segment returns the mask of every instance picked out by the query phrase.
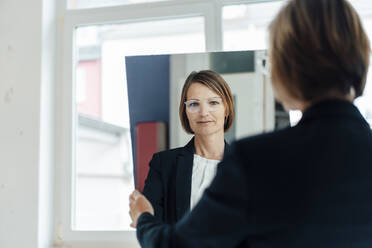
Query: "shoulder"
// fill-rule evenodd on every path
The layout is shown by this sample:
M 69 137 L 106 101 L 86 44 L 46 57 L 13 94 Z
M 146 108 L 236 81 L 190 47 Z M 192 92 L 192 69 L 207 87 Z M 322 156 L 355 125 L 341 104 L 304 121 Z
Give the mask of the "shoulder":
M 272 144 L 272 142 L 280 142 L 288 137 L 288 134 L 290 137 L 296 127 L 288 127 L 280 130 L 274 131 L 273 131 L 261 134 L 255 135 L 240 139 L 233 143 L 233 146 L 237 146 L 242 147 L 252 145 L 252 144 L 256 146 L 257 145 L 264 144 L 265 146 L 269 144 L 266 143 L 268 143 Z
M 291 148 L 294 148 L 300 144 L 296 144 L 301 136 L 302 129 L 297 127 L 290 127 L 279 130 L 252 136 L 235 141 L 231 146 L 232 146 L 231 150 L 234 155 L 247 161 L 247 157 L 254 159 L 255 158 L 264 159 L 265 157 L 282 153 Z
M 179 147 L 181 148 L 176 148 L 163 151 L 154 154 L 150 162 L 150 167 L 156 170 L 161 171 L 166 174 L 172 174 L 173 169 L 171 168 L 175 168 L 174 166 L 178 163 L 180 155 L 183 154 L 188 154 L 184 147 Z
M 183 154 L 187 151 L 185 147 L 177 147 L 179 148 L 175 148 L 163 151 L 156 153 L 153 155 L 153 159 L 162 159 L 160 160 L 166 159 L 168 160 L 174 158 L 174 159 L 179 155 Z
M 237 140 L 232 143 L 231 147 L 221 163 L 219 167 L 219 173 L 225 174 L 237 179 L 236 181 L 247 181 L 249 184 L 261 179 L 269 173 L 275 172 L 274 174 L 276 175 L 281 166 L 276 165 L 285 164 L 288 158 L 285 155 L 291 150 L 286 143 L 295 143 L 297 139 L 293 133 L 298 131 L 293 128 L 287 128 L 280 130 L 252 136 Z M 274 166 L 276 169 L 272 169 Z

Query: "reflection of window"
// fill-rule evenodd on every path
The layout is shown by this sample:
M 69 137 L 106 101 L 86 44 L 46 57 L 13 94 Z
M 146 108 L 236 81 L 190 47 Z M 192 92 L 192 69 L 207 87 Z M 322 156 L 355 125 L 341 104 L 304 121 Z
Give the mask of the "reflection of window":
M 250 50 L 267 49 L 267 27 L 272 19 L 279 10 L 283 3 L 283 1 L 272 1 L 274 2 L 269 2 L 246 4 L 227 6 L 223 7 L 223 44 L 224 50 Z
M 125 56 L 130 55 L 181 52 L 197 52 L 205 50 L 204 17 L 185 18 L 123 24 L 114 24 L 85 26 L 76 28 L 76 48 L 78 60 L 76 64 L 76 88 L 77 110 L 79 123 L 76 134 L 75 199 L 74 203 L 73 228 L 77 230 L 122 230 L 129 229 L 130 220 L 128 213 L 128 196 L 133 187 L 132 158 L 129 122 L 129 112 L 127 94 L 125 68 Z

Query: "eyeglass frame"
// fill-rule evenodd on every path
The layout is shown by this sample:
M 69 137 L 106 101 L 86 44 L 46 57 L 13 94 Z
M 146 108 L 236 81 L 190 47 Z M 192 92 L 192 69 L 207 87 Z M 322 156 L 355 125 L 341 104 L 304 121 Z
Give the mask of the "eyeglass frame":
M 215 108 L 211 107 L 210 106 L 208 103 L 207 107 L 208 105 L 208 112 L 213 112 L 217 110 L 221 103 L 223 103 L 223 99 L 220 97 L 212 97 L 210 98 L 202 100 L 205 102 L 208 101 L 208 102 L 213 101 L 218 102 L 218 104 Z M 197 113 L 201 111 L 200 104 L 198 107 L 194 107 L 198 110 L 192 111 L 191 112 L 190 108 L 188 104 L 195 103 L 199 103 L 199 104 L 203 101 L 192 99 L 184 102 L 186 110 L 187 111 L 190 113 Z

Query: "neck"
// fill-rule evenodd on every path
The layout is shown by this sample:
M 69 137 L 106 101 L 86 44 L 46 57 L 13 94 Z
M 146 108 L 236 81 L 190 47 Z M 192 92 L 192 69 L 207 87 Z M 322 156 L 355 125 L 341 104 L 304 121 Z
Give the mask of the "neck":
M 221 160 L 223 157 L 225 144 L 224 141 L 224 135 L 219 133 L 216 133 L 216 134 L 204 136 L 200 135 L 195 135 L 194 144 L 195 149 L 195 153 L 200 156 L 208 159 Z

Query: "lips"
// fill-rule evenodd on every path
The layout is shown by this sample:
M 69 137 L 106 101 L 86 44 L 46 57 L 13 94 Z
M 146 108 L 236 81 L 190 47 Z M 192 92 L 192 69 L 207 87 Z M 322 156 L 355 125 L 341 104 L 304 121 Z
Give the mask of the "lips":
M 213 121 L 199 121 L 196 123 L 201 124 L 211 123 Z

